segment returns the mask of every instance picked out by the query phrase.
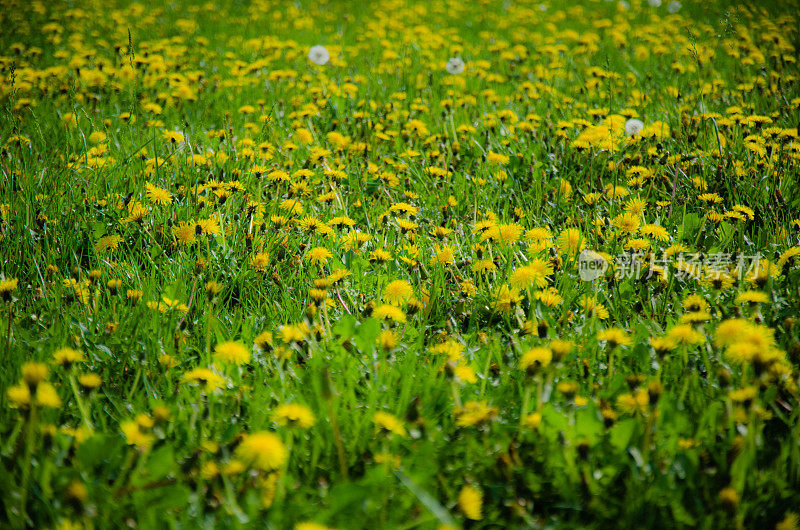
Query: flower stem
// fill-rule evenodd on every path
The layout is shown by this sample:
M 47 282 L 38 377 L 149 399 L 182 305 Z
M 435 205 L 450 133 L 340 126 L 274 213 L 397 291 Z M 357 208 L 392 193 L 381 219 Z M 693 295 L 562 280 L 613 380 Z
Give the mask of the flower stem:
M 347 480 L 348 478 L 347 467 L 344 448 L 342 442 L 341 432 L 333 409 L 333 399 L 328 399 L 328 410 L 332 428 L 333 429 L 334 439 L 337 450 L 340 470 L 343 480 Z
M 27 498 L 30 482 L 31 467 L 34 442 L 35 429 L 38 417 L 38 411 L 36 405 L 32 403 L 30 413 L 27 421 L 25 437 L 25 450 L 23 458 L 22 473 L 19 510 L 18 514 L 20 518 L 18 522 L 20 527 L 27 527 Z
M 74 374 L 70 373 L 69 375 L 69 379 L 72 390 L 84 424 L 89 430 L 93 429 L 92 425 L 90 421 L 88 412 L 82 399 L 79 392 Z
M 275 498 L 276 503 L 278 503 L 284 499 L 286 492 L 286 483 L 288 474 L 288 470 L 293 448 L 293 434 L 290 430 L 286 444 L 287 457 L 280 471 L 278 479 L 278 486 Z
M 531 391 L 531 386 L 528 384 L 526 384 L 522 400 L 520 415 L 520 422 L 523 422 L 528 412 L 528 404 L 530 399 Z
M 9 303 L 8 314 L 8 319 L 6 336 L 6 340 L 5 349 L 6 359 L 9 357 L 10 353 L 11 331 L 12 327 L 13 311 L 13 305 Z

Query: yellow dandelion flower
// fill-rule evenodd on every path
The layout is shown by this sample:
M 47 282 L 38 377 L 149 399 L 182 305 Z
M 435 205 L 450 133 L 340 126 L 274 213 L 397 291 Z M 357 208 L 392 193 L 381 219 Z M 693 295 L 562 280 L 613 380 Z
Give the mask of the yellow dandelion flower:
M 609 328 L 598 331 L 597 338 L 600 341 L 605 341 L 612 348 L 613 348 L 619 345 L 626 346 L 632 346 L 633 341 L 626 331 L 621 328 Z
M 374 308 L 372 315 L 375 318 L 379 320 L 388 320 L 399 323 L 402 323 L 406 322 L 406 315 L 402 310 L 395 306 L 388 304 L 383 304 Z
M 738 304 L 742 304 L 746 303 L 751 305 L 755 305 L 769 302 L 769 298 L 767 293 L 760 291 L 755 291 L 749 290 L 741 293 L 736 297 L 735 302 Z
M 461 490 L 458 496 L 458 504 L 459 508 L 466 518 L 473 520 L 481 520 L 483 517 L 482 513 L 483 497 L 482 491 L 472 485 L 465 485 Z
M 12 293 L 17 289 L 18 285 L 18 278 L 10 278 L 6 279 L 0 280 L 0 298 L 4 301 L 10 301 L 12 297 Z
M 681 324 L 671 328 L 667 334 L 667 338 L 676 344 L 683 345 L 695 345 L 705 343 L 705 336 L 690 324 Z
M 379 432 L 390 434 L 394 434 L 398 436 L 405 437 L 407 436 L 406 430 L 401 421 L 393 415 L 385 412 L 380 411 L 375 413 L 372 420 Z
M 289 453 L 280 438 L 272 433 L 263 431 L 246 435 L 235 451 L 235 456 L 243 463 L 247 466 L 266 471 L 274 471 L 280 469 L 289 457 Z
M 95 373 L 85 373 L 79 375 L 78 380 L 81 386 L 87 389 L 95 389 L 101 386 L 102 382 L 102 377 Z
M 308 407 L 298 404 L 291 403 L 281 405 L 276 408 L 273 415 L 275 420 L 279 425 L 284 426 L 298 427 L 302 429 L 307 429 L 314 425 L 316 419 L 313 413 Z
M 83 361 L 85 358 L 83 353 L 74 349 L 67 347 L 57 350 L 53 355 L 54 362 L 65 367 L 68 368 L 74 363 Z
M 494 302 L 492 308 L 496 313 L 511 314 L 522 300 L 522 296 L 520 294 L 518 289 L 510 287 L 506 285 L 502 285 L 495 290 L 493 294 Z
M 456 424 L 460 427 L 466 427 L 479 426 L 495 419 L 499 412 L 498 408 L 493 406 L 488 405 L 486 400 L 480 401 L 468 401 L 463 406 L 458 408 L 454 411 L 456 416 Z
M 114 234 L 100 237 L 95 245 L 95 249 L 101 252 L 113 251 L 117 249 L 119 245 L 123 240 L 121 236 Z
M 448 246 L 442 247 L 436 246 L 434 250 L 434 262 L 438 264 L 443 267 L 454 263 L 455 259 L 455 252 L 453 248 Z
M 560 249 L 563 254 L 576 254 L 586 247 L 585 239 L 578 228 L 567 228 L 559 234 L 558 242 Z
M 164 206 L 170 204 L 172 201 L 172 194 L 166 190 L 156 186 L 150 182 L 146 182 L 146 194 L 148 198 L 153 202 L 159 205 Z
M 31 402 L 31 393 L 30 386 L 24 382 L 9 387 L 6 392 L 6 395 L 12 407 L 21 408 L 25 408 L 29 406 Z
M 200 386 L 207 392 L 213 392 L 222 387 L 226 382 L 225 378 L 210 369 L 204 368 L 195 368 L 183 374 L 182 381 L 188 383 L 194 383 Z
M 509 282 L 511 286 L 521 289 L 525 289 L 533 287 L 543 288 L 547 286 L 548 281 L 547 277 L 553 274 L 553 268 L 551 262 L 541 259 L 533 259 L 524 266 L 517 268 L 511 275 Z
M 220 361 L 236 365 L 240 365 L 248 363 L 251 357 L 251 353 L 242 343 L 233 341 L 227 341 L 216 345 L 214 353 L 214 358 Z
M 315 247 L 310 249 L 306 255 L 305 260 L 313 265 L 325 265 L 332 256 L 331 252 L 327 249 L 323 247 Z
M 46 380 L 49 372 L 48 366 L 46 364 L 38 362 L 27 362 L 22 365 L 21 371 L 23 380 L 28 386 L 33 387 Z
M 258 272 L 262 272 L 266 270 L 270 263 L 270 258 L 269 254 L 260 252 L 250 256 L 249 264 L 252 268 Z
M 519 368 L 524 371 L 530 374 L 536 373 L 542 368 L 548 367 L 553 358 L 553 353 L 551 349 L 543 346 L 539 346 L 531 349 L 524 353 L 520 359 Z
M 196 241 L 196 229 L 194 223 L 189 223 L 185 221 L 181 221 L 180 223 L 172 227 L 172 232 L 179 243 L 186 246 L 193 245 Z
M 398 306 L 409 300 L 413 295 L 413 289 L 410 283 L 404 280 L 393 280 L 386 285 L 383 291 L 383 296 L 385 301 L 390 304 Z
M 143 429 L 138 422 L 130 420 L 132 421 L 126 421 L 120 424 L 120 428 L 125 438 L 128 445 L 133 445 L 142 451 L 150 448 L 155 440 L 155 436 Z

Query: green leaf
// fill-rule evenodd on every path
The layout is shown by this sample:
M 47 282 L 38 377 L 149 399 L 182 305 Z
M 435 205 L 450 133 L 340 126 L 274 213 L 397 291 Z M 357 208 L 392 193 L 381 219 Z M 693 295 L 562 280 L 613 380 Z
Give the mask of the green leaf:
M 99 221 L 90 223 L 90 228 L 92 235 L 93 241 L 97 240 L 101 237 L 106 234 L 107 229 L 104 223 Z
M 106 361 L 112 358 L 113 356 L 112 352 L 111 351 L 106 345 L 102 344 L 97 344 L 97 343 L 93 345 L 95 349 L 103 353 L 105 357 L 104 357 L 100 360 Z
M 150 490 L 140 491 L 133 494 L 136 504 L 142 507 L 146 507 L 148 513 L 153 513 L 159 511 L 174 510 L 181 509 L 187 505 L 191 494 L 190 490 L 186 486 L 180 485 L 170 485 Z
M 569 428 L 568 418 L 561 412 L 557 410 L 548 404 L 543 407 L 542 414 L 542 421 L 544 428 L 539 431 L 552 440 L 553 440 L 557 437 L 559 432 L 566 432 Z
M 150 454 L 147 462 L 146 469 L 147 475 L 149 480 L 155 480 L 166 476 L 172 472 L 176 466 L 173 450 L 170 446 L 166 445 L 154 451 Z
M 370 487 L 361 484 L 351 483 L 343 483 L 335 485 L 331 488 L 329 496 L 331 509 L 331 515 L 347 511 L 363 504 L 364 500 L 370 497 L 373 492 Z
M 696 519 L 690 515 L 679 501 L 673 500 L 671 504 L 671 508 L 673 516 L 675 520 L 688 526 L 692 527 L 696 526 Z
M 343 315 L 335 325 L 333 329 L 335 335 L 339 337 L 341 343 L 353 337 L 356 332 L 356 319 L 351 315 Z
M 616 373 L 612 377 L 605 389 L 605 396 L 615 396 L 627 389 L 627 383 L 624 374 Z
M 736 232 L 736 228 L 731 224 L 723 221 L 720 224 L 718 229 L 721 235 L 720 239 L 723 244 L 728 242 L 732 240 L 735 236 Z
M 694 213 L 688 213 L 684 216 L 682 225 L 678 228 L 678 239 L 685 240 L 683 241 L 692 240 L 695 236 L 701 224 L 701 217 Z
M 403 485 L 407 487 L 425 507 L 433 513 L 442 524 L 455 528 L 457 525 L 447 510 L 432 496 L 399 470 L 395 470 L 395 474 Z
M 374 318 L 369 318 L 362 323 L 357 327 L 354 339 L 357 346 L 362 352 L 371 352 L 375 344 L 378 335 L 380 331 L 380 322 Z
M 621 421 L 609 430 L 609 439 L 611 443 L 617 450 L 621 451 L 627 448 L 635 431 L 638 421 L 632 417 Z
M 124 443 L 120 437 L 100 434 L 95 433 L 79 445 L 76 454 L 77 458 L 83 468 L 95 468 L 106 462 L 113 462 L 119 459 Z
M 594 407 L 587 407 L 578 410 L 576 414 L 575 427 L 575 433 L 577 437 L 585 439 L 591 444 L 595 442 L 603 431 L 603 424 Z

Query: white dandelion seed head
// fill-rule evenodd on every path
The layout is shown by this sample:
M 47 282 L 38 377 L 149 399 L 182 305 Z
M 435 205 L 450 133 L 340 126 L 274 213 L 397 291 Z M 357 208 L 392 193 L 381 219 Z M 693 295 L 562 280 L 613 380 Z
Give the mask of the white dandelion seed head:
M 635 119 L 628 119 L 625 124 L 625 133 L 629 136 L 634 136 L 638 134 L 644 128 L 644 124 L 641 120 Z
M 618 2 L 618 6 L 623 10 L 626 11 L 629 9 L 630 5 L 626 0 L 621 0 Z
M 667 9 L 670 14 L 674 14 L 678 12 L 682 7 L 682 3 L 677 0 L 673 0 L 668 4 Z
M 649 5 L 654 8 L 657 8 L 661 6 L 662 1 L 660 0 L 648 0 Z
M 325 65 L 330 59 L 330 55 L 328 51 L 324 46 L 320 45 L 316 45 L 310 48 L 308 56 L 309 60 L 315 64 L 320 65 Z
M 447 72 L 451 74 L 456 75 L 463 73 L 465 67 L 465 63 L 461 58 L 457 57 L 453 57 L 448 60 L 446 66 Z

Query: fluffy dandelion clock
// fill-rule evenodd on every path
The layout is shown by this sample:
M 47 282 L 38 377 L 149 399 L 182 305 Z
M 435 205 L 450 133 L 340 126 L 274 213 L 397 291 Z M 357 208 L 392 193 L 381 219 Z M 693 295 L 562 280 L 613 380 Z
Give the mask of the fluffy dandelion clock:
M 457 57 L 453 57 L 448 60 L 446 65 L 446 69 L 448 73 L 456 75 L 463 73 L 465 68 L 465 64 L 462 59 Z
M 682 7 L 682 5 L 679 1 L 675 0 L 674 0 L 668 4 L 667 9 L 670 14 L 674 14 L 678 12 Z
M 325 65 L 330 59 L 330 55 L 328 51 L 324 46 L 320 45 L 314 45 L 309 51 L 308 57 L 310 61 L 318 65 Z
M 661 6 L 662 1 L 660 0 L 648 0 L 649 5 L 652 7 L 656 8 Z
M 629 136 L 634 136 L 638 134 L 644 127 L 644 123 L 640 120 L 636 119 L 628 119 L 625 124 L 625 133 Z

